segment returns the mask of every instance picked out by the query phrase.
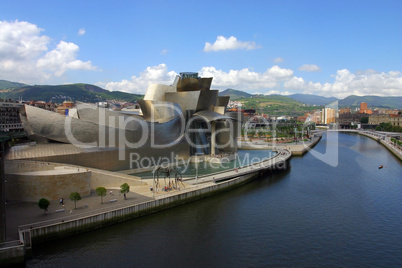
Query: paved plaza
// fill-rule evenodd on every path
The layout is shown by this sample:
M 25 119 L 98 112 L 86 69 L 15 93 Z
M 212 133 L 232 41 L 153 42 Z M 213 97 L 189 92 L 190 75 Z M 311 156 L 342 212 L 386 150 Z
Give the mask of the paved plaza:
M 74 202 L 69 199 L 69 197 L 63 197 L 64 201 L 64 205 L 60 204 L 59 200 L 51 200 L 48 210 L 45 215 L 43 210 L 39 208 L 37 202 L 12 201 L 8 201 L 6 205 L 6 225 L 7 241 L 18 239 L 18 226 L 34 223 L 60 219 L 61 220 L 65 220 L 86 215 L 89 213 L 96 213 L 105 210 L 109 210 L 118 207 L 135 204 L 151 200 L 152 198 L 152 193 L 147 185 L 144 186 L 138 186 L 130 187 L 130 192 L 126 194 L 126 200 L 124 200 L 124 195 L 119 193 L 120 188 L 111 188 L 107 189 L 107 195 L 103 197 L 103 204 L 101 204 L 101 197 L 97 195 L 95 191 L 91 191 L 89 196 L 82 197 L 82 199 L 77 202 L 77 209 L 74 208 Z M 111 190 L 113 194 L 109 194 Z

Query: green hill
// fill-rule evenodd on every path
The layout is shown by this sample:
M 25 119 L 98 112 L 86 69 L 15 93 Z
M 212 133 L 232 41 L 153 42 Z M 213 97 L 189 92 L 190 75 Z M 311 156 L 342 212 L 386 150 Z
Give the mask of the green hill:
M 293 99 L 301 102 L 306 104 L 313 105 L 325 105 L 333 102 L 339 99 L 335 98 L 336 97 L 326 97 L 308 94 L 293 94 L 288 96 Z
M 227 89 L 219 93 L 219 96 L 230 96 L 230 100 L 244 99 L 249 98 L 254 95 L 238 90 L 232 89 Z
M 60 102 L 66 100 L 75 100 L 85 102 L 96 102 L 110 100 L 115 100 L 133 102 L 144 97 L 141 95 L 115 91 L 111 92 L 94 85 L 86 84 L 68 84 L 66 85 L 59 85 L 53 86 L 45 85 L 25 86 L 4 92 L 0 92 L 0 98 L 8 98 L 17 99 L 20 97 L 24 100 L 28 101 L 31 100 L 38 100 Z
M 25 84 L 16 82 L 12 82 L 4 80 L 0 80 L 0 92 L 5 92 L 13 90 L 11 89 L 20 88 L 28 85 Z
M 369 108 L 375 107 L 379 108 L 394 109 L 402 109 L 402 97 L 391 97 L 369 96 L 361 96 L 351 95 L 342 100 L 339 101 L 339 106 L 342 107 L 359 107 L 361 102 L 366 102 Z
M 287 96 L 279 95 L 254 95 L 253 97 L 246 99 L 238 100 L 243 103 L 243 109 L 255 109 L 257 113 L 261 113 L 278 116 L 283 115 L 294 116 L 298 116 L 302 115 L 307 112 L 311 112 L 312 111 L 319 108 L 319 106 L 312 106 L 306 105 Z

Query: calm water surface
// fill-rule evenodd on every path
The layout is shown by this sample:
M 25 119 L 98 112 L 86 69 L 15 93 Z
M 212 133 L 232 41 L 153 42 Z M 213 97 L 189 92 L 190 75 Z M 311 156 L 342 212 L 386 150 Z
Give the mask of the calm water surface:
M 292 157 L 289 171 L 259 179 L 239 188 L 217 196 L 74 237 L 34 246 L 34 257 L 27 262 L 27 267 L 279 267 L 402 267 L 402 164 L 378 143 L 365 137 L 351 134 L 339 134 L 339 162 L 336 167 L 326 164 L 309 153 L 302 157 Z M 336 133 L 328 133 L 314 149 L 322 153 L 333 152 L 336 145 Z M 384 169 L 378 169 L 378 165 L 384 165 Z

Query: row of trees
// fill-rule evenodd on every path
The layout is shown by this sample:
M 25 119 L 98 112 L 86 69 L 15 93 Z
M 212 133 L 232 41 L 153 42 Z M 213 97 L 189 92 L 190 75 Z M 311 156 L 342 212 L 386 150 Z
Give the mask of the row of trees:
M 38 203 L 39 208 L 44 210 L 44 214 L 46 214 L 46 210 L 47 211 L 50 204 L 49 200 L 45 198 L 41 198 Z M 105 187 L 99 187 L 95 190 L 97 194 L 97 195 L 101 197 L 101 204 L 103 204 L 103 197 L 106 196 L 107 191 Z M 74 192 L 70 194 L 70 201 L 74 201 L 75 207 L 76 210 L 76 204 L 81 198 L 80 194 L 78 192 Z M 130 186 L 126 183 L 125 183 L 120 186 L 120 191 L 124 196 L 125 201 L 126 199 L 126 195 L 129 191 L 130 190 Z
M 307 132 L 307 127 L 305 123 L 299 122 L 294 122 L 292 123 L 279 123 L 273 128 L 268 127 L 250 128 L 243 126 L 241 130 L 241 136 L 243 137 L 247 136 L 251 138 L 257 137 L 270 139 L 275 138 L 284 138 L 286 139 L 294 137 L 294 130 L 296 129 L 299 137 L 303 131 L 305 135 Z M 315 124 L 312 123 L 307 126 L 312 130 L 315 129 Z
M 390 123 L 380 123 L 376 128 L 377 131 L 381 131 L 394 132 L 402 132 L 402 126 L 394 126 Z

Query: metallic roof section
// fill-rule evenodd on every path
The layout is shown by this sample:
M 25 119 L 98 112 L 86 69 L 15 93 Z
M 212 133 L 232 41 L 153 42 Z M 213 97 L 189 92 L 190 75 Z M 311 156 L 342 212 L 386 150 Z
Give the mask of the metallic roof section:
M 231 117 L 226 116 L 215 112 L 214 111 L 210 111 L 206 110 L 208 111 L 201 111 L 194 113 L 193 117 L 194 116 L 197 116 L 203 119 L 208 122 L 216 121 L 221 120 L 231 120 Z

